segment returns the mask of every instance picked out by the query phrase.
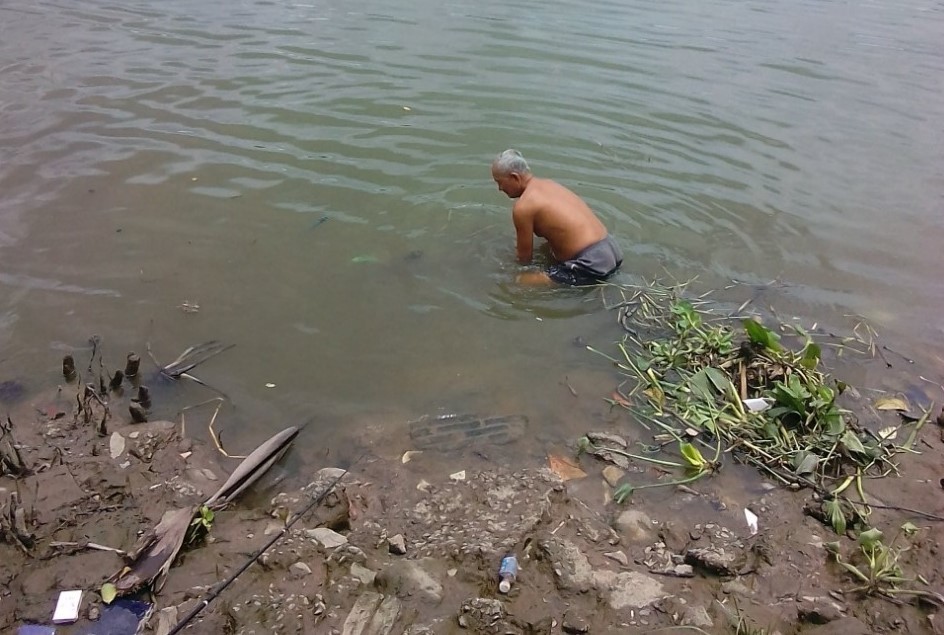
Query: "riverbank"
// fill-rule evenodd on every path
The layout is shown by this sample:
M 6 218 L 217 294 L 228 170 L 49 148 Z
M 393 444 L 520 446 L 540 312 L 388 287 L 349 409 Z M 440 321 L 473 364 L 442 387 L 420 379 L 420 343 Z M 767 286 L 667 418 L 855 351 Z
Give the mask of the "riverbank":
M 830 555 L 826 545 L 838 539 L 833 530 L 806 512 L 813 495 L 744 476 L 737 465 L 692 484 L 615 503 L 613 465 L 589 455 L 574 457 L 567 448 L 548 448 L 555 460 L 547 464 L 498 466 L 486 446 L 444 453 L 395 442 L 371 447 L 323 504 L 293 527 L 190 625 L 188 632 L 227 633 L 594 633 L 671 632 L 682 625 L 710 633 L 753 632 L 808 633 L 942 632 L 936 604 L 849 592 L 861 584 Z M 75 387 L 64 386 L 21 401 L 10 410 L 11 432 L 28 474 L 0 479 L 3 501 L 18 500 L 27 535 L 18 540 L 7 530 L 1 547 L 0 629 L 7 633 L 26 623 L 48 624 L 60 590 L 85 590 L 79 622 L 57 627 L 57 634 L 83 633 L 107 611 L 98 594 L 101 585 L 124 565 L 118 550 L 125 551 L 168 510 L 199 504 L 227 478 L 215 445 L 181 436 L 180 422 L 119 423 L 114 415 L 103 436 L 96 422 L 103 412 L 80 409 Z M 154 603 L 150 628 L 162 633 L 284 526 L 284 520 L 339 471 L 313 471 L 305 488 L 260 488 L 253 497 L 217 514 L 205 543 L 185 546 L 159 594 L 141 597 Z M 874 480 L 869 486 L 871 499 L 941 514 L 940 485 L 935 477 L 944 447 L 937 427 L 930 425 L 918 441 L 921 453 L 908 457 L 900 477 Z M 898 560 L 904 577 L 921 577 L 930 591 L 944 589 L 944 577 L 937 563 L 941 537 L 939 524 L 919 515 L 875 508 L 870 521 L 890 538 L 908 520 L 917 530 Z M 509 551 L 517 554 L 521 572 L 510 594 L 498 594 L 496 575 L 500 557 Z M 633 438 L 637 433 L 627 419 L 618 419 L 606 431 Z M 628 473 L 658 478 L 659 471 L 633 465 Z M 844 539 L 843 554 L 856 563 L 853 540 Z M 756 515 L 757 531 L 753 531 L 744 510 Z

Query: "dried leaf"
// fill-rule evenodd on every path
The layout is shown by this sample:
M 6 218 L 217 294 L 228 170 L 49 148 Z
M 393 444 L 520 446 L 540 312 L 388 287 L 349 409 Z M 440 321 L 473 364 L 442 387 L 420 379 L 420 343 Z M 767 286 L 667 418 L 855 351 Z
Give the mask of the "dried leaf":
M 615 390 L 611 395 L 611 399 L 617 404 L 626 408 L 631 407 L 631 402 L 622 395 L 619 391 Z
M 897 436 L 898 430 L 898 426 L 889 426 L 878 431 L 878 437 L 883 441 L 893 441 Z
M 586 477 L 587 475 L 580 467 L 570 460 L 561 456 L 553 455 L 549 455 L 548 460 L 549 468 L 564 481 Z
M 894 410 L 906 412 L 910 409 L 909 405 L 904 399 L 897 397 L 885 397 L 877 400 L 874 405 L 879 410 Z

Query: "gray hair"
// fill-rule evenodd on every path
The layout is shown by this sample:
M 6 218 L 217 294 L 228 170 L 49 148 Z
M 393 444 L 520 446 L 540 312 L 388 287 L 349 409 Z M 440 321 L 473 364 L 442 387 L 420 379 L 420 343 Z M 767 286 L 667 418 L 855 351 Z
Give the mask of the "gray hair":
M 514 149 L 507 149 L 499 154 L 492 163 L 498 173 L 503 174 L 509 174 L 513 172 L 522 174 L 530 173 L 530 167 L 520 152 Z

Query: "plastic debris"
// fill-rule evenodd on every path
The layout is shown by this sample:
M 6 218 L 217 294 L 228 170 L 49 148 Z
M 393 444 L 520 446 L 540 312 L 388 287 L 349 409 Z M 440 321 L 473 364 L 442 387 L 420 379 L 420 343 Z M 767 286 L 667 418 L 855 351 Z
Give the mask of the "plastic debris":
M 758 517 L 750 510 L 745 507 L 744 512 L 745 518 L 750 531 L 751 535 L 755 535 L 758 531 Z
M 750 412 L 762 412 L 770 408 L 772 404 L 769 400 L 762 398 L 752 398 L 743 400 L 743 402 Z
M 77 621 L 83 593 L 83 590 L 70 590 L 60 592 L 52 619 L 53 624 L 69 624 Z
M 499 570 L 499 591 L 505 594 L 509 593 L 512 585 L 516 579 L 518 571 L 518 563 L 515 554 L 508 554 L 502 559 Z

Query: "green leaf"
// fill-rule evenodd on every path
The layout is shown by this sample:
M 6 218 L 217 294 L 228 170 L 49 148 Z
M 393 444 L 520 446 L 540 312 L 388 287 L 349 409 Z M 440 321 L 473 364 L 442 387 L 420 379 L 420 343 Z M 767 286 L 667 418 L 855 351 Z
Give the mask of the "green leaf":
M 902 532 L 909 537 L 913 536 L 918 530 L 917 526 L 910 522 L 905 522 L 901 527 Z
M 106 583 L 102 585 L 100 592 L 102 599 L 105 604 L 110 604 L 117 596 L 117 590 L 116 586 L 112 583 Z
M 696 312 L 690 302 L 686 300 L 680 300 L 671 307 L 672 313 L 678 317 L 677 326 L 679 330 L 686 330 L 697 327 L 701 325 L 701 318 Z
M 719 393 L 724 394 L 731 384 L 731 382 L 727 375 L 719 369 L 712 367 L 706 367 L 705 371 L 708 378 Z
M 629 483 L 624 483 L 617 488 L 614 492 L 614 499 L 618 504 L 622 504 L 629 498 L 630 498 L 634 490 L 634 488 Z
M 712 393 L 707 372 L 707 369 L 701 369 L 690 378 L 688 383 L 693 394 L 704 401 L 714 401 L 714 394 Z
M 873 548 L 880 543 L 884 535 L 882 531 L 876 528 L 871 528 L 860 533 L 858 539 L 860 545 L 867 549 Z
M 852 430 L 846 430 L 841 439 L 842 444 L 848 451 L 868 456 L 870 454 L 861 441 Z
M 200 512 L 201 516 L 205 523 L 210 524 L 214 521 L 215 515 L 213 510 L 204 505 L 201 507 Z
M 696 447 L 692 443 L 682 442 L 680 445 L 680 452 L 688 464 L 692 467 L 698 469 L 704 468 L 707 464 L 707 462 Z
M 839 500 L 834 498 L 825 502 L 824 507 L 825 512 L 829 516 L 830 522 L 837 534 L 844 535 L 846 531 L 846 520 L 840 505 Z
M 815 473 L 819 460 L 818 456 L 808 451 L 800 451 L 795 456 L 793 462 L 796 474 L 801 476 Z
M 803 356 L 800 362 L 803 367 L 811 370 L 816 367 L 821 357 L 821 349 L 819 345 L 810 341 L 805 345 L 803 352 Z
M 775 351 L 780 351 L 784 349 L 779 342 L 779 336 L 752 318 L 741 321 L 752 343 L 756 344 Z
M 823 547 L 830 553 L 836 555 L 840 553 L 840 541 L 832 541 L 834 542 L 823 543 Z

